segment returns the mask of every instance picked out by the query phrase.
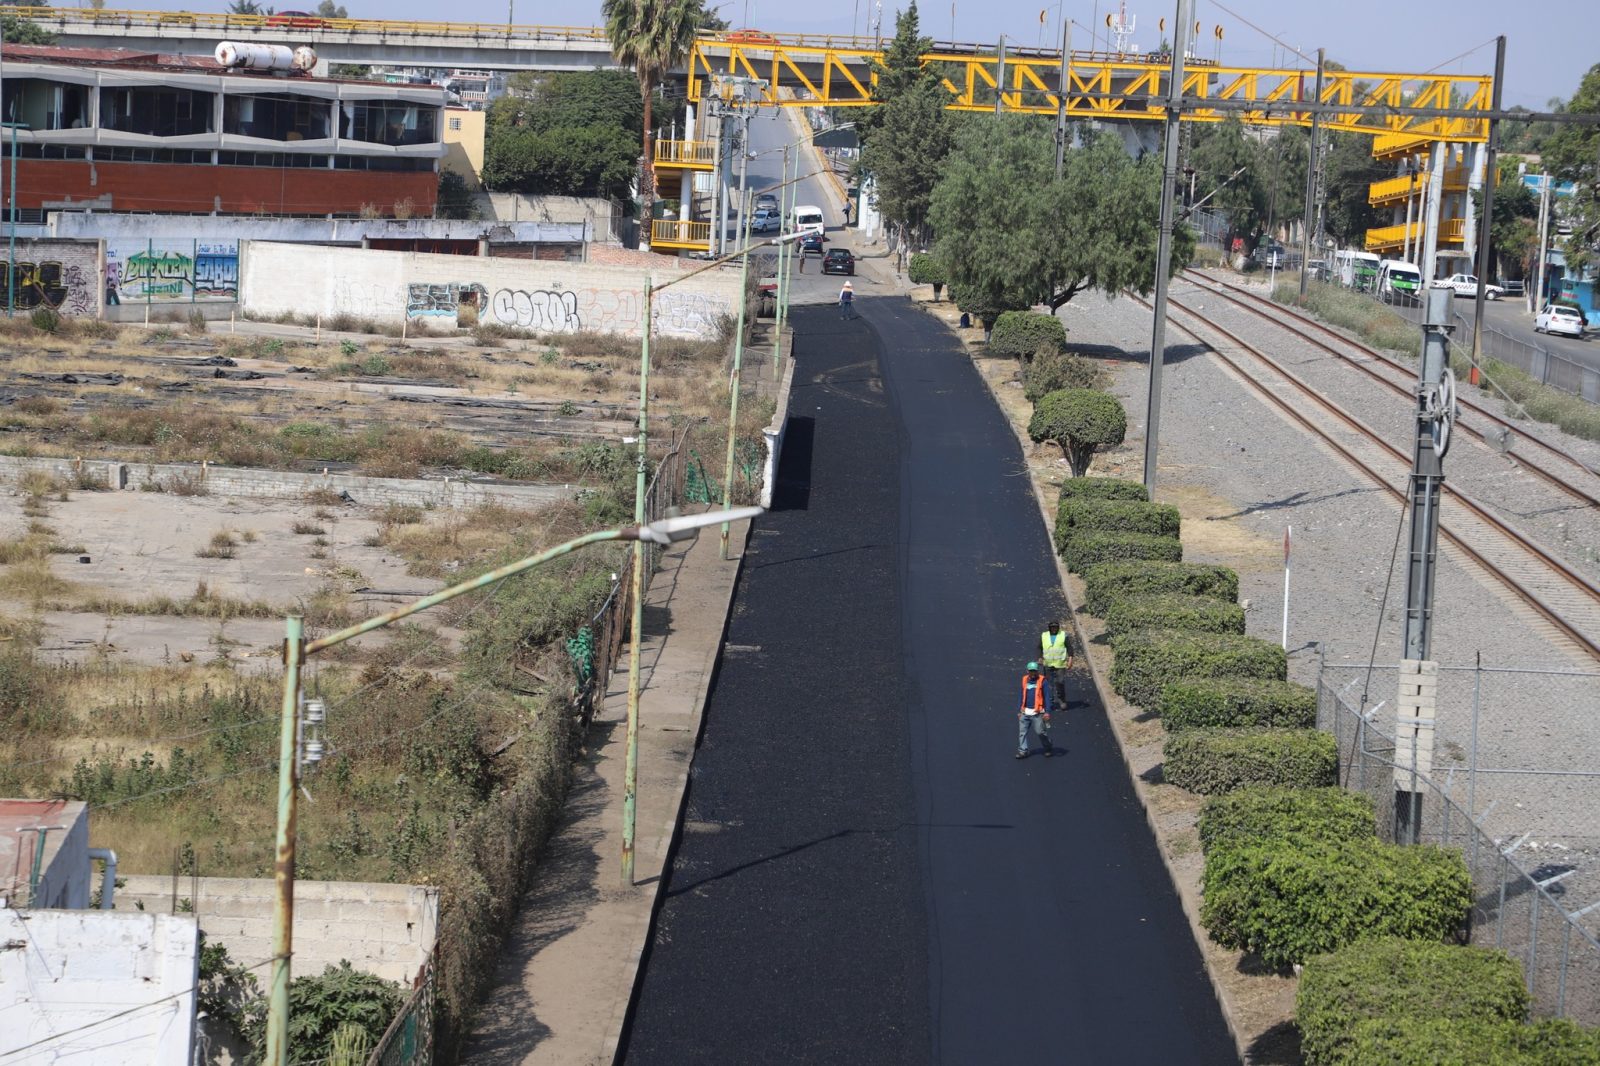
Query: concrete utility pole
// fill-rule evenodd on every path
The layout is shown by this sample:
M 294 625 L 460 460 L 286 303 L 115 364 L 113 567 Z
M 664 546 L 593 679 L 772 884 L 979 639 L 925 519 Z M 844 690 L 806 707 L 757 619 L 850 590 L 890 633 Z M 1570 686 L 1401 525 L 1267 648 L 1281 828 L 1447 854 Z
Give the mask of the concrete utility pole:
M 1488 279 L 1494 194 L 1497 181 L 1497 151 L 1498 119 L 1491 117 L 1488 122 L 1485 175 L 1483 186 L 1483 207 L 1477 253 L 1477 272 L 1478 284 L 1475 300 L 1471 361 L 1472 376 L 1475 384 L 1482 361 L 1482 337 Z M 1496 38 L 1495 68 L 1492 86 L 1492 112 L 1499 112 L 1501 108 L 1506 46 L 1506 37 L 1502 35 Z
M 1526 296 L 1532 300 L 1535 313 L 1541 309 L 1545 293 L 1548 237 L 1551 209 L 1551 177 L 1546 173 L 1540 176 L 1541 187 L 1538 226 L 1538 256 L 1536 270 L 1536 288 Z
M 1306 295 L 1311 254 L 1317 183 L 1318 140 L 1320 131 L 1320 113 L 1312 112 L 1308 152 L 1307 173 L 1302 242 L 1302 259 L 1299 286 L 1299 300 L 1303 305 Z M 1325 52 L 1319 47 L 1317 70 L 1313 100 L 1320 104 L 1323 87 Z
M 1148 377 L 1144 481 L 1153 498 L 1157 471 L 1162 368 L 1165 352 L 1165 335 L 1179 145 L 1179 126 L 1183 96 L 1184 62 L 1192 20 L 1193 0 L 1178 0 L 1165 124 L 1165 148 L 1160 207 L 1160 224 L 1155 270 L 1154 315 Z
M 1063 31 L 1061 60 L 1059 76 L 1058 110 L 1056 136 L 1055 175 L 1058 181 L 1062 176 L 1064 167 L 1064 157 L 1067 135 L 1067 100 L 1070 82 L 1071 64 L 1071 19 L 1063 13 Z
M 1395 840 L 1416 842 L 1420 831 L 1422 799 L 1417 780 L 1430 772 L 1434 717 L 1433 693 L 1437 676 L 1437 664 L 1430 660 L 1440 503 L 1444 476 L 1442 465 L 1456 412 L 1454 376 L 1449 369 L 1448 351 L 1453 292 L 1447 288 L 1425 289 L 1426 310 L 1418 385 L 1410 495 L 1410 535 L 1407 561 L 1406 604 L 1399 692 L 1397 698 Z

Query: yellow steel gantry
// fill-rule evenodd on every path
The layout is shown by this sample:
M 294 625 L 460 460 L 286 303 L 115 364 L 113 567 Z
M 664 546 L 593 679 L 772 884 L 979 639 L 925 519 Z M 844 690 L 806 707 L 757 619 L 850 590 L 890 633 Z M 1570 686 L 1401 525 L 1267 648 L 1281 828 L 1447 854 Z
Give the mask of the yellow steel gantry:
M 764 105 L 850 107 L 872 105 L 873 65 L 883 51 L 854 41 L 799 43 L 747 30 L 697 40 L 688 60 L 688 97 L 698 101 L 717 77 L 735 76 L 765 81 Z M 1492 103 L 1492 75 L 1385 73 L 1325 70 L 1320 102 L 1352 109 L 1322 113 L 1322 127 L 1375 135 L 1409 134 L 1418 139 L 1481 142 L 1487 139 L 1487 121 L 1477 118 L 1365 113 L 1359 109 L 1404 107 L 1488 111 Z M 1236 67 L 1195 60 L 1185 65 L 1184 94 L 1187 98 L 1260 104 L 1259 109 L 1227 110 L 1188 106 L 1181 117 L 1186 121 L 1216 122 L 1234 113 L 1246 124 L 1310 126 L 1311 112 L 1295 107 L 1314 95 L 1316 70 Z M 1162 120 L 1170 65 L 1160 58 L 1074 52 L 1068 71 L 1066 111 L 1069 117 L 1108 120 Z M 1002 100 L 1004 110 L 1056 115 L 1059 107 L 1060 54 L 1035 51 L 1005 57 Z M 922 61 L 939 69 L 953 110 L 992 111 L 1000 57 L 992 52 L 947 50 L 927 53 Z

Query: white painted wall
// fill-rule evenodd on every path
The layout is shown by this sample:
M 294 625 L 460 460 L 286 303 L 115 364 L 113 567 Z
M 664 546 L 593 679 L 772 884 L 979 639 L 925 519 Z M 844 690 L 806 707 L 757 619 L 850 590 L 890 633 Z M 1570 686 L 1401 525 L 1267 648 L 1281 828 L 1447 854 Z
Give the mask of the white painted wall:
M 683 271 L 666 259 L 661 269 L 334 248 L 316 248 L 265 242 L 248 242 L 242 252 L 240 294 L 245 313 L 266 318 L 286 313 L 331 317 L 343 314 L 382 322 L 421 321 L 447 329 L 457 326 L 456 308 L 464 301 L 476 307 L 481 321 L 550 334 L 592 331 L 639 337 L 643 327 L 643 291 L 648 276 L 662 282 Z M 736 313 L 739 283 L 738 269 L 731 266 L 683 282 L 655 296 L 653 335 L 686 338 L 714 338 L 722 316 Z
M 0 945 L 22 944 L 21 948 L 0 951 L 0 1057 L 10 1066 L 189 1066 L 197 1005 L 192 990 L 198 978 L 198 926 L 192 916 L 89 910 L 0 910 Z

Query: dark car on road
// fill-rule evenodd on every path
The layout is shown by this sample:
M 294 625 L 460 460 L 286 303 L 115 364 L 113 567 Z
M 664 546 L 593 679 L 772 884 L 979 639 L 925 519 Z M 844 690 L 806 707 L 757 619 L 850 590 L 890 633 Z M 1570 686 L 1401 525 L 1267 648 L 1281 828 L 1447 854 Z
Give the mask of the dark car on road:
M 826 236 L 821 231 L 809 231 L 801 238 L 799 246 L 801 255 L 812 254 L 823 255 Z
M 836 274 L 855 275 L 855 260 L 853 255 L 848 249 L 836 248 L 828 251 L 823 259 L 822 270 L 824 274 Z

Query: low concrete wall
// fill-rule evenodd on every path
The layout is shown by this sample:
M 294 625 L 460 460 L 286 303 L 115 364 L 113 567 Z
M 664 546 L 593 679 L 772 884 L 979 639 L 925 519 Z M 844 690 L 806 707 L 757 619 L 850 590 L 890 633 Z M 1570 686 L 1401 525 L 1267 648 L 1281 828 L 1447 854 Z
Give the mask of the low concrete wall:
M 28 473 L 37 471 L 72 482 L 82 473 L 112 490 L 188 492 L 198 488 L 209 494 L 238 497 L 300 499 L 317 490 L 348 494 L 352 502 L 364 506 L 395 504 L 442 508 L 467 509 L 491 502 L 525 507 L 537 506 L 569 498 L 579 491 L 576 485 L 522 484 L 454 479 L 390 479 L 348 474 L 290 472 L 200 464 L 155 464 L 80 459 L 0 457 L 0 483 L 15 484 Z
M 478 321 L 547 334 L 599 332 L 639 337 L 643 329 L 644 290 L 647 281 L 665 281 L 682 272 L 676 261 L 663 257 L 659 266 L 621 266 L 316 247 L 250 241 L 242 258 L 240 298 L 247 313 L 268 319 L 287 313 L 328 317 L 347 315 L 380 322 L 425 321 L 455 329 L 460 307 L 468 306 Z M 739 271 L 729 268 L 700 275 L 656 294 L 653 304 L 653 333 L 658 336 L 707 339 L 717 336 L 724 317 L 734 314 L 739 296 Z
M 293 934 L 293 972 L 301 976 L 321 973 L 325 967 L 347 959 L 355 969 L 409 985 L 436 945 L 438 918 L 438 889 L 426 886 L 296 880 Z M 272 879 L 192 878 L 180 876 L 175 883 L 180 909 L 189 905 L 208 941 L 224 944 L 234 962 L 247 966 L 272 956 L 275 887 Z M 173 912 L 174 879 L 167 875 L 131 875 L 115 893 L 117 912 L 138 910 L 161 915 Z
M 100 313 L 103 299 L 103 275 L 101 243 L 95 240 L 17 240 L 11 265 L 15 272 L 15 305 L 18 313 L 29 313 L 45 307 L 65 316 L 94 317 Z M 4 300 L 6 286 L 0 273 L 0 300 Z
M 195 919 L 188 915 L 113 913 L 98 910 L 0 909 L 0 989 L 0 1058 L 8 1062 L 65 1066 L 190 1066 L 194 1037 L 199 941 Z
M 776 486 L 777 474 L 788 423 L 788 409 L 795 363 L 792 357 L 787 359 L 778 392 L 776 405 L 772 421 L 762 431 L 767 454 L 764 464 L 759 502 L 760 506 L 768 509 L 772 507 Z

